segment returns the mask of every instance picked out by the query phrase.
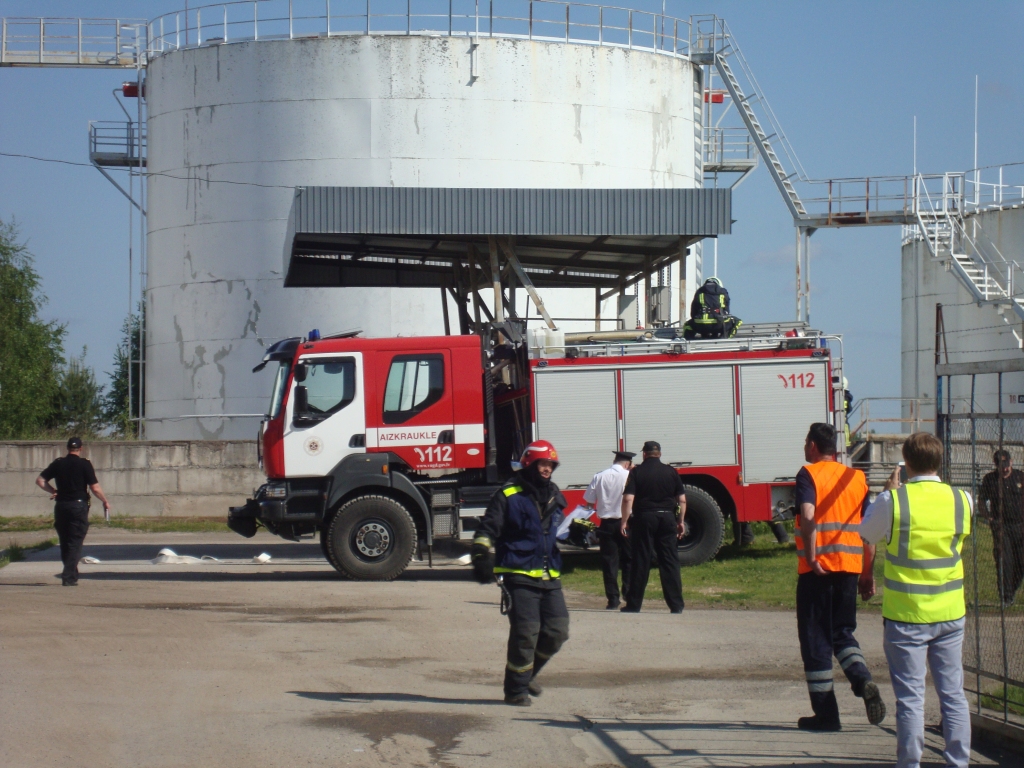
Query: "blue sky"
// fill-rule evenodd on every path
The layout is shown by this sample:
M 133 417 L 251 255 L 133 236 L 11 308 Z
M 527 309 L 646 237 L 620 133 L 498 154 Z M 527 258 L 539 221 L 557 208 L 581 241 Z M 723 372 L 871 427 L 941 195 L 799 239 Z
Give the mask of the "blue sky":
M 979 76 L 979 165 L 1024 161 L 1024 67 L 1019 52 L 1024 33 L 1024 2 L 879 2 L 840 3 L 828 2 L 757 3 L 665 0 L 669 15 L 716 13 L 726 19 L 811 178 L 906 174 L 912 172 L 913 118 L 918 120 L 918 169 L 929 173 L 972 168 L 974 77 Z M 16 218 L 35 258 L 49 301 L 45 315 L 69 324 L 68 351 L 76 353 L 87 344 L 88 360 L 105 382 L 121 323 L 128 310 L 128 202 L 95 170 L 0 157 L 0 219 Z M 857 397 L 899 395 L 899 227 L 819 231 L 812 239 L 812 322 L 817 328 L 845 335 L 847 372 Z M 0 150 L 87 162 L 87 121 L 122 119 L 110 91 L 131 74 L 120 71 L 0 68 Z M 732 293 L 734 311 L 746 321 L 790 320 L 794 313 L 793 227 L 786 207 L 763 167 L 734 193 L 734 231 L 719 242 L 719 273 Z M 0 16 L 94 16 L 152 17 L 185 6 L 180 0 L 0 0 Z M 639 0 L 622 5 L 655 10 L 662 3 Z

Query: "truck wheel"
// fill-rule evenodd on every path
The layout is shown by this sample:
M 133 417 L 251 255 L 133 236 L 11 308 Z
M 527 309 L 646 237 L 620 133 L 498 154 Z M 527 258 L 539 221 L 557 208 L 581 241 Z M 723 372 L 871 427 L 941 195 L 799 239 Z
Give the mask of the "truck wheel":
M 330 553 L 329 561 L 342 574 L 354 580 L 389 581 L 398 577 L 407 567 L 412 557 L 417 538 L 415 524 L 407 509 L 399 502 L 385 496 L 367 495 L 352 499 L 339 508 L 330 523 L 327 536 L 327 548 Z
M 687 509 L 685 517 L 686 532 L 678 547 L 679 563 L 684 566 L 698 565 L 713 559 L 722 546 L 724 535 L 724 519 L 721 509 L 713 497 L 704 490 L 688 485 L 684 485 L 687 504 Z
M 329 545 L 329 533 L 330 519 L 320 528 L 319 535 L 320 547 L 325 558 L 336 570 L 340 570 L 335 561 Z

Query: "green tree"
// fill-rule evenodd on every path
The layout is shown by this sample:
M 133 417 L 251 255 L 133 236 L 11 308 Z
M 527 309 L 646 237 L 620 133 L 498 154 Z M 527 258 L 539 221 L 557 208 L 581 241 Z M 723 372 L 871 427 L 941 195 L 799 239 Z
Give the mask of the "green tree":
M 66 329 L 63 324 L 42 321 L 38 313 L 47 300 L 40 288 L 40 278 L 33 266 L 33 259 L 24 244 L 18 241 L 18 232 L 14 222 L 6 223 L 0 220 L 0 439 L 24 439 L 38 437 L 51 420 L 53 405 L 56 399 L 63 355 L 63 345 Z
M 50 433 L 61 438 L 77 435 L 83 438 L 94 438 L 104 429 L 102 387 L 96 380 L 94 371 L 85 364 L 86 349 L 84 347 L 79 358 L 69 358 L 59 372 L 57 389 L 48 425 Z
M 122 324 L 121 339 L 114 354 L 114 371 L 108 374 L 111 380 L 104 401 L 104 416 L 116 437 L 135 438 L 138 433 L 138 422 L 132 419 L 139 417 L 139 405 L 142 389 L 141 384 L 142 374 L 140 340 L 139 336 L 142 306 L 140 302 L 140 313 L 130 315 Z M 129 407 L 129 379 L 131 383 L 131 395 Z

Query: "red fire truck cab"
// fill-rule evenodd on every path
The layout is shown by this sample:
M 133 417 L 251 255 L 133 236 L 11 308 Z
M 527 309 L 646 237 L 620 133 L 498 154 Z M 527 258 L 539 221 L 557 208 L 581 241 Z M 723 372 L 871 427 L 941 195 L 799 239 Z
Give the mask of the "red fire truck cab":
M 243 506 L 230 509 L 229 527 L 244 536 L 253 536 L 260 525 L 290 541 L 318 533 L 324 556 L 341 573 L 353 579 L 391 580 L 402 573 L 417 550 L 430 553 L 435 537 L 470 537 L 493 492 L 512 471 L 523 447 L 535 438 L 552 441 L 562 461 L 554 477 L 573 506 L 594 474 L 611 463 L 613 450 L 638 450 L 646 439 L 661 442 L 664 460 L 682 474 L 688 497 L 687 533 L 680 545 L 681 562 L 692 565 L 713 558 L 722 544 L 725 520 L 765 521 L 793 516 L 793 479 L 803 460 L 803 441 L 812 421 L 832 421 L 842 431 L 841 358 L 836 338 L 810 332 L 795 336 L 777 329 L 716 341 L 683 341 L 670 330 L 637 333 L 635 340 L 565 342 L 562 335 L 493 323 L 487 336 L 362 338 L 356 332 L 328 338 L 289 338 L 271 346 L 257 369 L 277 365 L 269 410 L 260 428 L 260 461 L 268 479 Z

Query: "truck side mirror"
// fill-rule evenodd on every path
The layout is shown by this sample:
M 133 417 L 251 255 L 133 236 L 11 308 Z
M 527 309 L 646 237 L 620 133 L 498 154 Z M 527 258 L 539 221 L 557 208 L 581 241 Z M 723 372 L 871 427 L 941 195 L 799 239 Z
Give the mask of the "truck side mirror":
M 301 418 L 308 413 L 308 398 L 306 386 L 296 386 L 294 392 L 294 398 L 293 417 L 297 419 Z
M 295 366 L 294 373 L 294 378 L 296 382 L 301 382 L 305 381 L 308 371 L 308 365 L 304 363 L 300 363 Z

